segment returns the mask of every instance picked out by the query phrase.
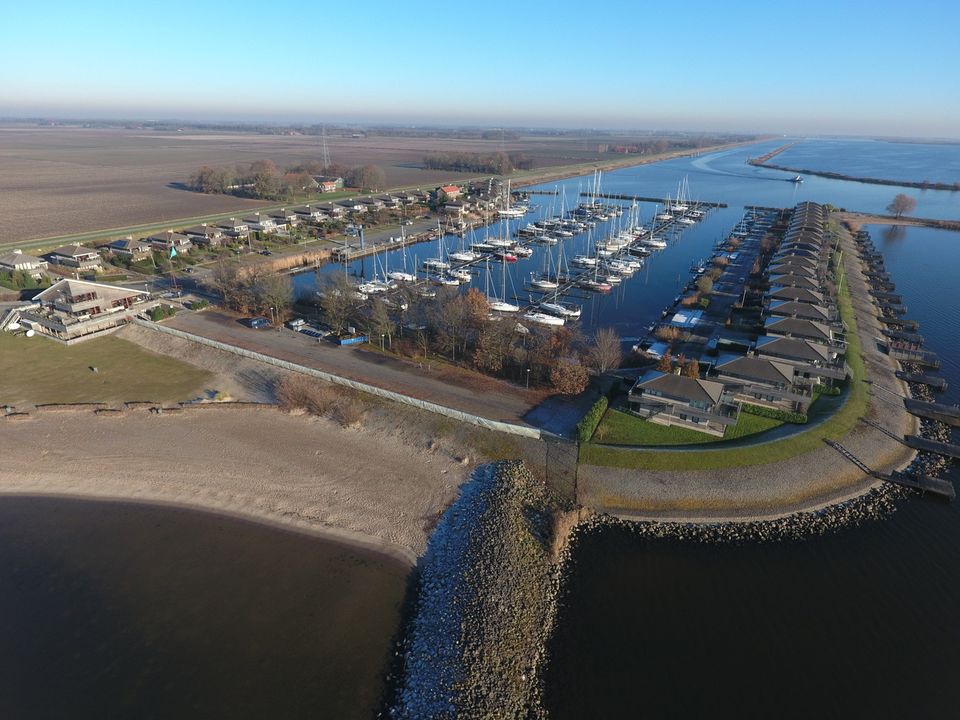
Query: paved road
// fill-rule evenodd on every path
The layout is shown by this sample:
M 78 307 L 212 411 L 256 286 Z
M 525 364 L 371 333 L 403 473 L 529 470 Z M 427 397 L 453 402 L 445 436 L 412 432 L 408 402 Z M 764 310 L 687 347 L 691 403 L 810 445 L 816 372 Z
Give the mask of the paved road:
M 253 330 L 240 323 L 236 315 L 210 310 L 200 313 L 182 313 L 164 324 L 171 327 L 219 341 L 418 398 L 490 419 L 528 425 L 522 418 L 534 405 L 524 397 L 525 391 L 502 382 L 494 383 L 501 388 L 485 387 L 482 392 L 447 382 L 431 374 L 428 366 L 384 356 L 358 348 L 336 346 L 325 340 L 317 340 L 285 328 L 280 331 L 273 329 Z

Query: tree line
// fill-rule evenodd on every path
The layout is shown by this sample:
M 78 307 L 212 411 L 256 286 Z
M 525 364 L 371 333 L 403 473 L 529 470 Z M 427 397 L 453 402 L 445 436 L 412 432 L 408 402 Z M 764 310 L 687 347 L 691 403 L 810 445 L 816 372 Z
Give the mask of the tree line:
M 413 292 L 405 293 L 399 306 L 407 309 L 397 312 L 398 301 L 391 306 L 376 295 L 367 302 L 358 302 L 355 288 L 340 274 L 322 276 L 320 302 L 321 314 L 334 333 L 340 335 L 350 326 L 356 327 L 373 341 L 404 355 L 426 359 L 435 354 L 487 374 L 550 389 L 563 394 L 577 394 L 586 388 L 590 372 L 600 374 L 619 367 L 622 357 L 620 339 L 612 329 L 601 329 L 589 341 L 575 324 L 554 328 L 528 327 L 521 332 L 517 322 L 509 317 L 491 319 L 487 298 L 473 287 L 463 294 L 452 288 L 439 288 L 435 298 L 424 298 Z
M 424 167 L 430 169 L 503 175 L 511 173 L 515 170 L 527 170 L 533 168 L 533 161 L 520 152 L 473 153 L 469 152 L 446 152 L 425 155 L 423 161 Z
M 337 164 L 326 166 L 310 160 L 281 170 L 273 161 L 266 159 L 247 164 L 238 164 L 234 166 L 203 166 L 189 178 L 187 186 L 194 191 L 211 194 L 229 194 L 266 200 L 285 200 L 312 190 L 315 176 L 342 177 L 346 186 L 366 191 L 378 191 L 385 187 L 385 176 L 382 169 L 373 165 L 358 166 L 350 168 Z

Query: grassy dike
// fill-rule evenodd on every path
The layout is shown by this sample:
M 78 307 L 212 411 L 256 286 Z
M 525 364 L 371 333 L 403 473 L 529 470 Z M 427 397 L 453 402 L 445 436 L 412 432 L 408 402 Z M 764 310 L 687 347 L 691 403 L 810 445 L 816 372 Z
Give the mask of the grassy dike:
M 822 447 L 824 439 L 840 440 L 855 427 L 860 417 L 866 414 L 869 400 L 866 385 L 863 381 L 866 375 L 859 334 L 847 283 L 844 282 L 838 300 L 839 312 L 847 328 L 848 342 L 846 360 L 851 372 L 846 400 L 834 416 L 810 430 L 784 439 L 747 447 L 676 452 L 657 450 L 618 449 L 591 443 L 582 444 L 579 461 L 583 464 L 639 470 L 708 470 L 773 463 L 792 458 Z M 837 263 L 836 269 L 843 273 L 842 263 Z

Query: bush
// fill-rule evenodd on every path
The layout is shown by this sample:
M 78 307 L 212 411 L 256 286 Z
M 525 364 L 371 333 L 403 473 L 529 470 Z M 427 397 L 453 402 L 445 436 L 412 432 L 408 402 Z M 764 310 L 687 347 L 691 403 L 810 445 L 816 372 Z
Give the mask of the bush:
M 813 391 L 816 396 L 822 395 L 831 396 L 838 396 L 842 393 L 842 388 L 838 386 L 834 386 L 826 387 L 828 386 L 816 385 Z
M 764 407 L 747 403 L 743 403 L 741 407 L 741 411 L 751 414 L 774 419 L 789 423 L 798 424 L 807 424 L 808 418 L 805 414 L 786 411 L 781 409 Z
M 289 412 L 296 410 L 302 410 L 315 415 L 324 415 L 334 406 L 338 398 L 336 391 L 330 386 L 321 384 L 303 375 L 297 374 L 293 374 L 282 377 L 276 388 L 276 393 L 279 409 Z
M 363 402 L 355 398 L 344 397 L 339 399 L 334 408 L 334 418 L 345 427 L 358 427 L 362 424 L 366 411 Z
M 594 433 L 608 407 L 609 402 L 606 396 L 601 396 L 578 423 L 576 427 L 577 440 L 582 443 L 589 441 Z
M 169 305 L 159 305 L 149 310 L 150 319 L 156 322 L 175 315 L 177 309 Z
M 201 310 L 206 308 L 209 306 L 209 302 L 204 299 L 199 299 L 201 300 L 194 301 L 191 306 L 191 310 Z

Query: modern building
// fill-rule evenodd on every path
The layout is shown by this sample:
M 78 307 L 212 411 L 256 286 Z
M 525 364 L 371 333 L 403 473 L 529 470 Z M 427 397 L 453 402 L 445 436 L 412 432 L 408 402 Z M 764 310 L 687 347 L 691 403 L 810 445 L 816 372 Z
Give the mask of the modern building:
M 627 397 L 632 411 L 641 417 L 662 425 L 685 427 L 722 437 L 727 427 L 736 424 L 739 412 L 738 406 L 727 397 L 723 383 L 675 374 L 669 374 L 657 371 L 649 371 L 640 377 Z
M 101 266 L 101 259 L 97 251 L 81 245 L 74 244 L 58 248 L 50 253 L 47 257 L 51 263 L 79 270 L 98 270 Z
M 0 256 L 0 270 L 24 272 L 35 278 L 41 277 L 48 266 L 47 261 L 41 258 L 25 254 L 19 250 L 15 250 L 11 253 Z
M 128 258 L 133 262 L 138 262 L 151 257 L 152 253 L 151 245 L 142 242 L 131 237 L 111 241 L 106 247 L 109 252 L 120 257 Z

